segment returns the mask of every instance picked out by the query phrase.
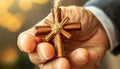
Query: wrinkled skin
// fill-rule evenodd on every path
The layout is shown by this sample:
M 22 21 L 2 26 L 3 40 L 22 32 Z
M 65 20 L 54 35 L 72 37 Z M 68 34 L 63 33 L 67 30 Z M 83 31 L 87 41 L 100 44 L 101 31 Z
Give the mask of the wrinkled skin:
M 61 7 L 62 9 L 62 18 L 66 17 L 66 16 L 70 17 L 70 22 L 81 22 L 81 31 L 71 31 L 72 37 L 70 40 L 64 37 L 63 39 L 65 52 L 66 56 L 63 58 L 54 58 L 55 56 L 55 51 L 54 47 L 51 43 L 43 42 L 42 41 L 42 36 L 37 37 L 35 36 L 34 35 L 34 27 L 20 34 L 18 38 L 18 46 L 20 49 L 20 50 L 25 52 L 29 54 L 30 61 L 37 65 L 42 69 L 98 69 L 103 58 L 106 52 L 109 47 L 108 39 L 106 33 L 104 29 L 100 23 L 94 15 L 89 11 L 84 9 L 85 8 L 74 6 L 70 6 L 68 7 Z M 37 24 L 35 25 L 37 26 L 41 25 L 42 26 L 47 25 L 44 23 L 44 19 Z M 51 13 L 45 18 L 51 21 L 53 21 Z

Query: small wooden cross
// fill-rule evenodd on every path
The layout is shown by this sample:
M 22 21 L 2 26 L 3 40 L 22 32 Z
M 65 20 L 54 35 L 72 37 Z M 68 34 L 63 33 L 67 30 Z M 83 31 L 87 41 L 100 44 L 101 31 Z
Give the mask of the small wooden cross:
M 62 21 L 61 18 L 61 8 L 57 7 L 54 7 L 53 11 L 52 9 L 53 18 L 53 22 L 52 22 L 47 19 L 46 18 L 44 22 L 49 26 L 37 26 L 35 27 L 36 31 L 35 29 L 35 35 L 37 36 L 46 35 L 44 38 L 44 40 L 48 42 L 50 40 L 54 37 L 54 42 L 57 53 L 57 57 L 63 57 L 64 55 L 63 46 L 62 41 L 61 34 L 65 36 L 65 37 L 69 39 L 73 36 L 68 32 L 66 31 L 77 30 L 81 30 L 81 23 L 79 22 L 69 23 L 69 19 L 70 21 L 69 17 L 62 18 L 64 19 Z

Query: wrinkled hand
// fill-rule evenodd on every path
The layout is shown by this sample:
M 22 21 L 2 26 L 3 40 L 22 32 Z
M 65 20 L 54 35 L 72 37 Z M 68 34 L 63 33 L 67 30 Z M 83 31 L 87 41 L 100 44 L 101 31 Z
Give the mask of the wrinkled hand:
M 39 37 L 34 36 L 34 27 L 20 34 L 18 38 L 18 45 L 20 49 L 21 50 L 28 53 L 29 55 L 30 60 L 35 64 L 37 65 L 42 69 L 96 69 L 99 67 L 102 60 L 108 48 L 108 40 L 105 31 L 98 20 L 97 19 L 91 12 L 81 7 L 73 6 L 69 6 L 71 7 L 61 7 L 62 9 L 62 18 L 63 18 L 67 16 L 70 18 L 70 22 L 81 22 L 82 28 L 82 30 L 80 31 L 71 31 L 72 37 L 70 40 L 66 38 L 63 39 L 64 44 L 64 48 L 66 56 L 63 58 L 55 58 L 55 51 L 54 47 L 51 43 L 43 42 L 42 43 L 42 38 L 41 36 Z M 43 26 L 47 24 L 44 23 L 44 18 L 43 20 L 39 22 L 36 26 L 43 25 Z M 51 14 L 50 14 L 45 18 L 51 21 L 53 20 Z

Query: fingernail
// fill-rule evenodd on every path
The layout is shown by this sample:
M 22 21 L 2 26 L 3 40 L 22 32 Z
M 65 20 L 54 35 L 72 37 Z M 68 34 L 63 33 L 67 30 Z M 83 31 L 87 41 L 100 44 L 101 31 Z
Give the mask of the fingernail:
M 42 60 L 44 60 L 45 61 L 53 58 L 55 54 L 55 52 L 54 48 L 51 44 L 47 43 L 43 42 L 45 43 L 42 43 L 38 44 L 37 49 L 37 51 Z
M 48 56 L 44 53 L 46 52 L 43 47 L 43 50 L 41 47 L 40 50 L 41 54 L 40 54 L 43 59 L 49 59 L 49 57 L 46 57 Z
M 18 37 L 17 44 L 18 46 L 21 51 L 23 51 L 22 47 L 21 46 L 20 39 Z
M 56 59 L 53 65 L 54 65 L 54 69 L 70 69 L 70 65 L 69 61 L 65 58 L 59 58 L 57 59 Z
M 62 69 L 61 65 L 62 61 L 60 60 L 59 60 L 55 62 L 54 69 Z
M 19 44 L 21 49 L 25 52 L 29 53 L 33 51 L 35 47 L 36 44 L 32 36 L 25 34 L 21 34 L 19 38 Z M 30 38 L 30 39 L 29 40 L 29 38 Z
M 41 60 L 41 63 L 44 63 L 50 59 L 51 58 L 49 58 L 44 54 L 44 50 L 40 48 L 37 50 L 40 60 Z M 39 53 L 39 51 L 40 51 L 40 52 Z

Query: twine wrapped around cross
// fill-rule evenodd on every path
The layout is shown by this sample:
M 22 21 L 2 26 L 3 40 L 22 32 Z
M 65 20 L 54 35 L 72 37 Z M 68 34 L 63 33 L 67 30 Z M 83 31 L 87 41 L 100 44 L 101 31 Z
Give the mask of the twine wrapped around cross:
M 69 39 L 73 36 L 68 32 L 66 31 L 77 30 L 81 30 L 81 26 L 80 22 L 77 22 L 69 23 L 70 18 L 68 17 L 64 17 L 66 18 L 61 19 L 61 7 L 60 9 L 61 0 L 54 0 L 55 4 L 54 3 L 54 7 L 52 11 L 53 17 L 53 22 L 52 22 L 47 19 L 45 19 L 45 23 L 49 26 L 36 26 L 35 29 L 35 35 L 38 36 L 44 35 L 47 34 L 44 38 L 45 41 L 48 41 L 52 39 L 53 38 L 54 38 L 54 42 L 57 53 L 57 57 L 61 57 L 65 56 L 64 53 L 63 47 L 62 40 L 61 36 L 63 35 L 67 38 Z

